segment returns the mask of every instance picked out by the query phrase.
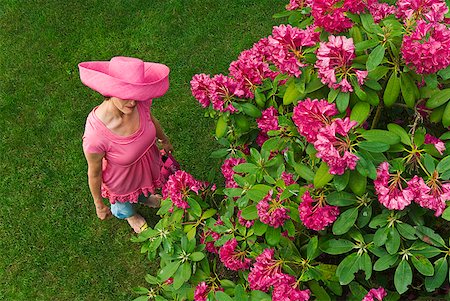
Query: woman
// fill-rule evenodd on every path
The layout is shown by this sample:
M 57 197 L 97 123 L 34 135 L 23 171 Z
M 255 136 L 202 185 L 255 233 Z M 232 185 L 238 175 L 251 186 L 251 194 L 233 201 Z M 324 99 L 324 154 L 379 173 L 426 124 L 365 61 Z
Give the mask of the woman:
M 98 217 L 103 220 L 112 214 L 120 219 L 126 219 L 136 233 L 143 231 L 147 226 L 145 219 L 134 210 L 134 203 L 141 202 L 151 207 L 158 207 L 162 196 L 155 194 L 156 189 L 161 187 L 163 183 L 160 174 L 162 163 L 160 153 L 155 140 L 159 139 L 166 152 L 171 152 L 173 148 L 157 120 L 151 115 L 150 110 L 152 99 L 160 97 L 167 91 L 169 84 L 168 80 L 169 68 L 161 64 L 144 62 L 136 58 L 122 57 L 115 57 L 108 61 L 84 62 L 79 64 L 80 76 L 82 82 L 105 97 L 103 103 L 93 109 L 87 118 L 85 130 L 83 137 L 83 148 L 88 165 L 88 181 Z M 108 198 L 111 204 L 111 209 L 104 204 L 102 197 Z

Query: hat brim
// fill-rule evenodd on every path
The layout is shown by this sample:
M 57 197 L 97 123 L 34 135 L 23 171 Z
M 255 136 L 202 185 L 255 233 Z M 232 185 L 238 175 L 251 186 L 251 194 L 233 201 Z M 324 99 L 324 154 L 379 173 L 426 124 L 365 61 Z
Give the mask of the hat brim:
M 108 74 L 109 68 L 109 61 L 94 61 L 92 62 L 83 62 L 78 65 L 80 74 L 80 78 L 83 84 L 98 92 L 106 97 L 117 97 L 126 100 L 146 101 L 147 100 L 163 96 L 167 92 L 169 85 L 169 77 L 170 69 L 165 65 L 157 63 L 144 62 L 144 81 L 141 83 L 130 83 L 113 77 Z

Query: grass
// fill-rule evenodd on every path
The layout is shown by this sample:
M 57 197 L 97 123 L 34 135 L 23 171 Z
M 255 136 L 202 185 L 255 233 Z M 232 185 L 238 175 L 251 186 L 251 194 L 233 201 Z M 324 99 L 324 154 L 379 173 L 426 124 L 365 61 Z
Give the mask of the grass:
M 108 60 L 114 55 L 135 56 L 145 60 L 166 63 L 171 69 L 171 88 L 167 94 L 154 102 L 153 111 L 163 125 L 176 150 L 175 154 L 185 169 L 199 179 L 205 179 L 210 170 L 217 170 L 217 162 L 208 158 L 208 154 L 217 147 L 212 137 L 213 125 L 190 94 L 189 81 L 195 73 L 226 73 L 229 64 L 244 49 L 248 48 L 261 37 L 268 35 L 276 21 L 271 18 L 272 14 L 283 9 L 286 0 L 263 0 L 257 1 L 235 0 L 224 1 L 202 0 L 109 1 L 3 0 L 0 5 L 0 169 L 0 300 L 130 300 L 135 297 L 130 288 L 144 284 L 143 276 L 154 268 L 139 252 L 139 245 L 130 242 L 131 232 L 126 222 L 112 219 L 103 223 L 96 218 L 86 180 L 86 166 L 81 147 L 85 118 L 92 108 L 100 103 L 101 97 L 82 85 L 78 78 L 77 62 L 93 60 Z M 144 210 L 144 215 L 151 220 L 155 211 Z

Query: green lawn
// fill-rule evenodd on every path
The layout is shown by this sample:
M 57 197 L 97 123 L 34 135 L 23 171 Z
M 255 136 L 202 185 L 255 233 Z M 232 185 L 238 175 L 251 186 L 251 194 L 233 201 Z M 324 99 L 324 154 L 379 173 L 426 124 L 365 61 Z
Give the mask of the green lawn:
M 140 246 L 129 241 L 132 234 L 126 222 L 113 219 L 103 222 L 97 219 L 87 185 L 86 166 L 81 147 L 85 118 L 92 108 L 100 103 L 101 97 L 82 85 L 78 76 L 77 63 L 90 60 L 107 60 L 116 55 L 135 56 L 145 60 L 166 63 L 171 69 L 171 88 L 164 97 L 154 102 L 154 113 L 160 120 L 176 150 L 175 154 L 186 171 L 203 180 L 211 169 L 218 170 L 217 162 L 208 158 L 208 154 L 217 147 L 212 137 L 213 125 L 210 119 L 203 117 L 204 111 L 191 95 L 189 81 L 196 72 L 213 73 L 227 72 L 228 65 L 244 49 L 248 48 L 261 37 L 268 35 L 277 21 L 271 18 L 273 13 L 283 10 L 286 0 L 234 0 L 224 1 L 202 0 L 138 0 L 120 1 L 2 0 L 0 4 L 0 203 L 0 300 L 132 300 L 135 296 L 129 289 L 144 284 L 144 274 L 152 271 L 152 264 L 139 252 Z M 143 210 L 144 215 L 151 219 L 155 211 Z

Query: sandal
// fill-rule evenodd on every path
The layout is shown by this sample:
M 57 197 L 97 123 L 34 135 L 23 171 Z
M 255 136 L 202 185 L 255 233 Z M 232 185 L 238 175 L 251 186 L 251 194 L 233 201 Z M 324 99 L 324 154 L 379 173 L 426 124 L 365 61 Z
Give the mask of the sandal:
M 158 194 L 152 194 L 146 198 L 148 199 L 143 203 L 147 206 L 151 208 L 160 208 L 161 204 L 162 196 Z
M 140 233 L 148 228 L 148 225 L 146 221 L 141 215 L 137 214 L 135 214 L 135 215 L 131 217 L 126 219 L 130 225 L 133 229 L 135 233 L 139 234 Z

